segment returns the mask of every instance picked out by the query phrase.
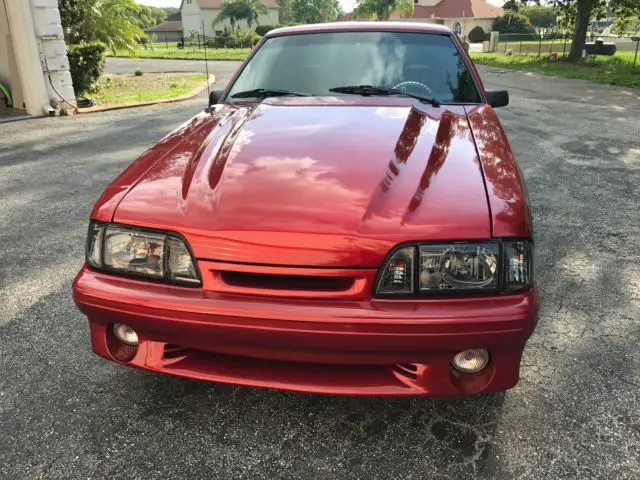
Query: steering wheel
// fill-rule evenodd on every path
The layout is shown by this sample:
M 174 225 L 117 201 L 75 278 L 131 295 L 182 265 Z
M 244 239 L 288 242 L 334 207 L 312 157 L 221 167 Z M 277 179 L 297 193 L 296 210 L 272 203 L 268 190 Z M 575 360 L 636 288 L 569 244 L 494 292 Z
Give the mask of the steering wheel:
M 405 92 L 410 93 L 415 93 L 409 91 L 412 90 L 417 89 L 426 93 L 427 95 L 432 96 L 433 94 L 431 88 L 424 84 L 420 82 L 414 81 L 403 81 L 393 86 L 392 88 Z

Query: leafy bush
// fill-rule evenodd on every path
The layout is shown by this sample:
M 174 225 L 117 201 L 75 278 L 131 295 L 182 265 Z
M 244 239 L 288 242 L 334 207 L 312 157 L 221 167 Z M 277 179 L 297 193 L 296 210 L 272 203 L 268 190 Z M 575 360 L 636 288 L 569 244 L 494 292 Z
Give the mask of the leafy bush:
M 228 38 L 225 47 L 230 48 L 246 48 L 251 47 L 259 41 L 261 37 L 254 31 L 249 30 L 245 31 L 239 29 L 235 29 Z
M 76 96 L 80 96 L 91 89 L 93 85 L 100 77 L 104 69 L 105 62 L 104 58 L 105 46 L 100 43 L 86 43 L 88 44 L 70 45 L 68 48 L 67 57 L 68 55 L 71 76 L 73 81 Z
M 534 31 L 529 18 L 523 14 L 509 11 L 500 16 L 496 17 L 493 23 L 492 30 L 502 33 L 532 33 Z
M 143 71 L 139 69 L 136 69 L 134 73 L 136 77 L 137 76 L 143 76 Z
M 255 31 L 258 35 L 263 36 L 270 31 L 279 28 L 280 28 L 284 25 L 280 25 L 278 24 L 276 25 L 260 25 L 256 26 Z
M 478 43 L 482 42 L 486 39 L 486 35 L 484 31 L 481 26 L 476 26 L 469 32 L 468 37 L 469 41 L 474 43 Z

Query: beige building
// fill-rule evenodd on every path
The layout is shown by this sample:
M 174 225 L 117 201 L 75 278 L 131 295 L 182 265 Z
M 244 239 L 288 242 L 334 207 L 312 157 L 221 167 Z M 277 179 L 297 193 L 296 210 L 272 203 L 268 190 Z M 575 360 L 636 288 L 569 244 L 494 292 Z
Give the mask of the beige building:
M 57 0 L 0 0 L 0 84 L 0 115 L 6 116 L 12 113 L 23 112 L 32 115 L 45 115 L 50 113 L 52 103 L 66 100 L 73 104 L 75 98 L 66 51 Z M 10 103 L 12 108 L 7 108 Z
M 485 33 L 490 32 L 494 18 L 502 14 L 502 8 L 490 4 L 485 0 L 414 0 L 414 12 L 407 16 L 403 16 L 397 11 L 393 12 L 390 19 L 396 21 L 443 24 L 449 27 L 461 36 L 466 35 L 476 26 L 481 27 Z M 338 21 L 348 21 L 353 20 L 353 13 L 349 13 L 338 19 Z
M 220 12 L 221 7 L 224 0 L 182 0 L 181 9 L 184 36 L 188 37 L 192 31 L 196 31 L 201 34 L 203 21 L 205 36 L 213 36 L 223 31 L 225 27 L 231 27 L 228 20 L 223 21 L 214 25 L 213 22 Z M 276 0 L 263 0 L 268 10 L 266 14 L 260 15 L 258 23 L 262 25 L 275 25 L 279 23 L 279 8 Z M 245 20 L 237 22 L 236 26 L 244 30 L 249 28 Z

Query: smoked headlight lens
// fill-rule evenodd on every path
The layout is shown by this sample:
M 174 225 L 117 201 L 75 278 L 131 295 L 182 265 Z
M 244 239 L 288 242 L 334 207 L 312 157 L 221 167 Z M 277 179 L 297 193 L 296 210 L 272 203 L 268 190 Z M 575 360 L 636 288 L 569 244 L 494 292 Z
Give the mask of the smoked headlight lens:
M 515 291 L 528 289 L 533 283 L 533 247 L 530 241 L 505 241 L 503 244 L 504 260 L 504 277 L 503 286 L 506 291 Z
M 425 245 L 419 245 L 420 258 L 419 277 L 419 287 L 421 291 L 469 290 L 496 289 L 498 282 L 499 244 L 495 243 L 480 244 Z
M 486 242 L 462 242 L 447 244 L 414 244 L 401 247 L 390 256 L 380 272 L 375 294 L 416 294 L 468 292 L 512 292 L 526 290 L 533 285 L 533 244 L 527 240 L 504 239 Z
M 409 294 L 413 292 L 414 260 L 414 254 L 415 248 L 411 246 L 397 250 L 387 262 L 384 270 L 378 282 L 377 292 L 384 294 Z
M 88 235 L 86 250 L 86 261 L 91 267 L 98 268 L 102 267 L 102 249 L 104 229 L 104 225 L 100 223 L 92 223 L 90 225 Z
M 200 284 L 200 279 L 193 259 L 184 241 L 175 234 L 167 232 L 146 230 L 133 227 L 92 222 L 90 226 L 86 258 L 89 266 L 111 272 L 128 274 L 162 280 L 174 283 Z

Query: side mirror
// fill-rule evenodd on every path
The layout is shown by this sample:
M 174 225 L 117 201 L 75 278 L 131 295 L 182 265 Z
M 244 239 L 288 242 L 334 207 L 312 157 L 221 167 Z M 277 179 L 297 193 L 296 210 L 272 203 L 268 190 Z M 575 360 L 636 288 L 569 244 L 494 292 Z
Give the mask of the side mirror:
M 504 90 L 490 90 L 486 91 L 488 102 L 493 108 L 503 107 L 509 105 L 509 96 L 508 91 Z
M 219 102 L 221 95 L 222 97 L 223 90 L 214 90 L 210 92 L 209 97 L 209 106 L 215 105 Z

